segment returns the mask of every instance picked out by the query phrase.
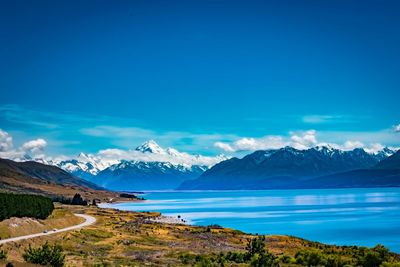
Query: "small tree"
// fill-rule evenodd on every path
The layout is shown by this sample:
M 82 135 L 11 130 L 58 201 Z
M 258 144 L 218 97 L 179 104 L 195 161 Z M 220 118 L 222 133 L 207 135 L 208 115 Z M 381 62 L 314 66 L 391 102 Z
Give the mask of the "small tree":
M 259 236 L 250 240 L 249 241 L 247 245 L 247 251 L 244 258 L 247 260 L 245 261 L 250 261 L 250 266 L 255 267 L 268 267 L 277 266 L 276 259 L 276 257 L 272 254 L 270 252 L 266 251 L 264 242 L 265 240 L 265 236 Z
M 263 236 L 259 236 L 257 237 L 249 240 L 249 241 L 246 248 L 247 250 L 246 256 L 248 260 L 249 259 L 254 255 L 256 254 L 260 254 L 264 253 L 265 249 L 265 243 L 264 245 L 265 237 Z
M 80 205 L 87 206 L 87 201 L 86 201 L 82 198 L 80 194 L 76 193 L 73 198 L 71 202 L 72 205 Z
M 3 250 L 0 250 L 0 260 L 4 260 L 7 259 L 7 252 Z
M 64 256 L 63 254 L 63 250 L 61 246 L 56 244 L 52 246 L 50 245 L 46 242 L 44 245 L 38 248 L 33 248 L 29 245 L 28 249 L 26 249 L 24 254 L 23 255 L 24 260 L 27 262 L 35 264 L 46 265 L 54 267 L 60 267 L 64 265 L 65 254 Z

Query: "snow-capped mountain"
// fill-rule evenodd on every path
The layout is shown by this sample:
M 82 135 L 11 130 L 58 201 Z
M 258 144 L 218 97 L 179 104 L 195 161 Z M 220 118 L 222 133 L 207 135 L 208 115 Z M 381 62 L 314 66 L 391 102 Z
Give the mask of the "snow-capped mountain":
M 374 153 L 373 153 L 378 160 L 380 161 L 389 157 L 396 153 L 396 150 L 388 148 L 389 147 L 384 147 L 383 149 L 378 151 Z
M 300 187 L 307 179 L 342 172 L 360 169 L 367 169 L 374 166 L 383 159 L 394 154 L 394 150 L 384 149 L 376 153 L 367 153 L 364 149 L 358 148 L 349 151 L 345 151 L 328 146 L 318 146 L 304 150 L 299 150 L 292 147 L 285 147 L 280 149 L 257 151 L 246 156 L 241 159 L 233 158 L 219 163 L 206 171 L 197 179 L 185 182 L 179 187 L 182 189 L 264 189 Z
M 144 153 L 165 154 L 166 154 L 166 151 L 162 148 L 153 140 L 149 140 L 136 148 L 135 150 Z
M 200 155 L 194 155 L 179 151 L 173 148 L 168 148 L 164 149 L 153 140 L 149 140 L 133 150 L 123 153 L 119 150 L 106 150 L 96 155 L 80 153 L 76 158 L 66 160 L 52 161 L 47 161 L 46 164 L 55 165 L 69 172 L 74 175 L 91 181 L 99 185 L 106 186 L 110 189 L 117 190 L 128 190 L 173 189 L 179 185 L 183 180 L 196 178 L 202 173 L 214 164 L 227 159 L 223 154 L 215 157 L 208 157 Z
M 193 166 L 178 164 L 178 165 L 167 162 L 154 162 L 132 161 L 127 161 L 123 160 L 118 164 L 113 165 L 99 173 L 92 181 L 107 188 L 114 190 L 163 190 L 174 189 L 180 185 L 184 181 L 196 178 L 209 168 L 206 166 L 191 165 Z
M 28 155 L 23 155 L 16 161 L 36 161 L 44 164 L 57 166 L 76 176 L 86 179 L 100 185 L 116 190 L 153 190 L 174 189 L 184 182 L 182 188 L 191 189 L 195 188 L 214 189 L 229 187 L 241 189 L 260 186 L 259 178 L 272 177 L 278 177 L 282 181 L 291 181 L 281 177 L 308 177 L 322 175 L 327 175 L 338 172 L 370 167 L 394 154 L 395 150 L 386 148 L 373 152 L 359 148 L 350 151 L 346 151 L 327 145 L 303 150 L 299 150 L 292 147 L 285 147 L 280 149 L 256 151 L 240 159 L 236 158 L 230 159 L 223 155 L 213 157 L 191 154 L 179 151 L 173 148 L 163 148 L 153 140 L 150 140 L 132 150 L 106 149 L 94 154 L 80 153 L 76 158 L 62 159 L 40 158 L 33 158 Z M 254 177 L 256 181 L 254 185 L 244 185 L 241 183 L 250 183 Z M 192 182 L 185 182 L 192 179 L 197 179 Z M 203 185 L 193 185 L 199 182 Z
M 75 159 L 61 160 L 49 162 L 49 164 L 55 165 L 76 176 L 86 179 L 90 180 L 92 176 L 96 176 L 99 172 L 114 164 L 118 163 L 120 161 L 106 161 L 101 158 L 91 154 L 80 153 Z

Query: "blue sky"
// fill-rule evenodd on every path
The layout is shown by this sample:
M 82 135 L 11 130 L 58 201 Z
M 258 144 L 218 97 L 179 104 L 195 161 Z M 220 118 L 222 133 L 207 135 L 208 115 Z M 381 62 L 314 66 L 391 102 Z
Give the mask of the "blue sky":
M 311 130 L 318 142 L 331 142 L 343 144 L 347 141 L 369 144 L 400 145 L 400 136 L 394 129 L 400 122 L 399 102 L 400 22 L 399 1 L 98 1 L 3 1 L 0 5 L 0 89 L 0 128 L 13 138 L 14 148 L 29 140 L 43 138 L 47 143 L 47 153 L 72 155 L 81 151 L 94 152 L 106 148 L 129 149 L 152 137 L 163 146 L 171 146 L 194 153 L 213 154 L 242 150 L 236 141 L 251 139 L 255 148 L 262 148 L 272 138 L 283 138 L 285 144 L 295 136 L 302 138 Z

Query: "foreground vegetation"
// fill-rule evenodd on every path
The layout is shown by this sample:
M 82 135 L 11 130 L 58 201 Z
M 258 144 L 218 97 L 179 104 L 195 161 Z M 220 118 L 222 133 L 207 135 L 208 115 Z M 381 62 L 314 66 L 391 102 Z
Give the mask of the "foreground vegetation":
M 223 228 L 217 226 L 201 227 L 186 225 L 154 223 L 153 219 L 158 217 L 160 213 L 142 213 L 102 209 L 94 206 L 88 207 L 63 205 L 54 210 L 59 212 L 63 211 L 67 214 L 82 212 L 97 217 L 97 222 L 93 225 L 79 230 L 61 233 L 4 245 L 1 249 L 12 263 L 25 262 L 24 256 L 30 247 L 39 255 L 38 251 L 53 251 L 55 246 L 59 256 L 64 258 L 64 266 L 362 266 L 373 267 L 384 266 L 388 267 L 400 266 L 400 256 L 390 252 L 382 246 L 371 248 L 326 245 L 288 236 L 259 236 L 249 235 L 235 230 Z M 48 248 L 40 250 L 47 243 Z
M 45 219 L 51 214 L 54 209 L 53 203 L 51 199 L 41 196 L 36 195 L 20 194 L 4 193 L 0 193 L 0 221 L 12 217 L 29 217 L 41 219 Z
M 26 249 L 23 255 L 24 260 L 29 263 L 55 267 L 60 267 L 64 266 L 65 255 L 63 254 L 63 250 L 61 246 L 57 244 L 53 245 L 50 245 L 46 242 L 44 245 L 38 248 L 33 248 L 30 246 Z
M 197 255 L 189 253 L 179 256 L 183 263 L 195 266 L 232 266 L 238 264 L 244 264 L 247 266 L 261 267 L 285 266 L 315 266 L 338 267 L 345 266 L 349 267 L 353 266 L 374 267 L 385 266 L 400 267 L 400 260 L 396 254 L 390 253 L 388 249 L 380 245 L 373 248 L 357 247 L 337 249 L 305 248 L 299 250 L 293 257 L 287 254 L 283 254 L 279 256 L 274 255 L 267 250 L 264 243 L 265 237 L 261 237 L 250 239 L 249 244 L 257 244 L 255 249 L 249 249 L 250 245 L 247 252 L 231 252 L 215 254 L 205 254 Z

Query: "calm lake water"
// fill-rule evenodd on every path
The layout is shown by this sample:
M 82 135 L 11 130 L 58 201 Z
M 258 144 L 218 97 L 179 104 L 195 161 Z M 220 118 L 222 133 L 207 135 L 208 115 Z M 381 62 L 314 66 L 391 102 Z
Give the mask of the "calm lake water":
M 122 203 L 107 205 L 122 210 L 147 211 L 160 211 L 165 215 L 176 216 L 180 215 L 195 225 L 203 225 L 218 224 L 222 226 L 238 229 L 250 233 L 292 235 L 329 244 L 373 246 L 379 243 L 389 247 L 392 251 L 400 252 L 400 188 L 380 188 L 378 189 L 346 189 L 324 190 L 276 190 L 254 191 L 222 191 L 170 192 L 151 192 L 144 195 L 147 200 L 140 203 Z

